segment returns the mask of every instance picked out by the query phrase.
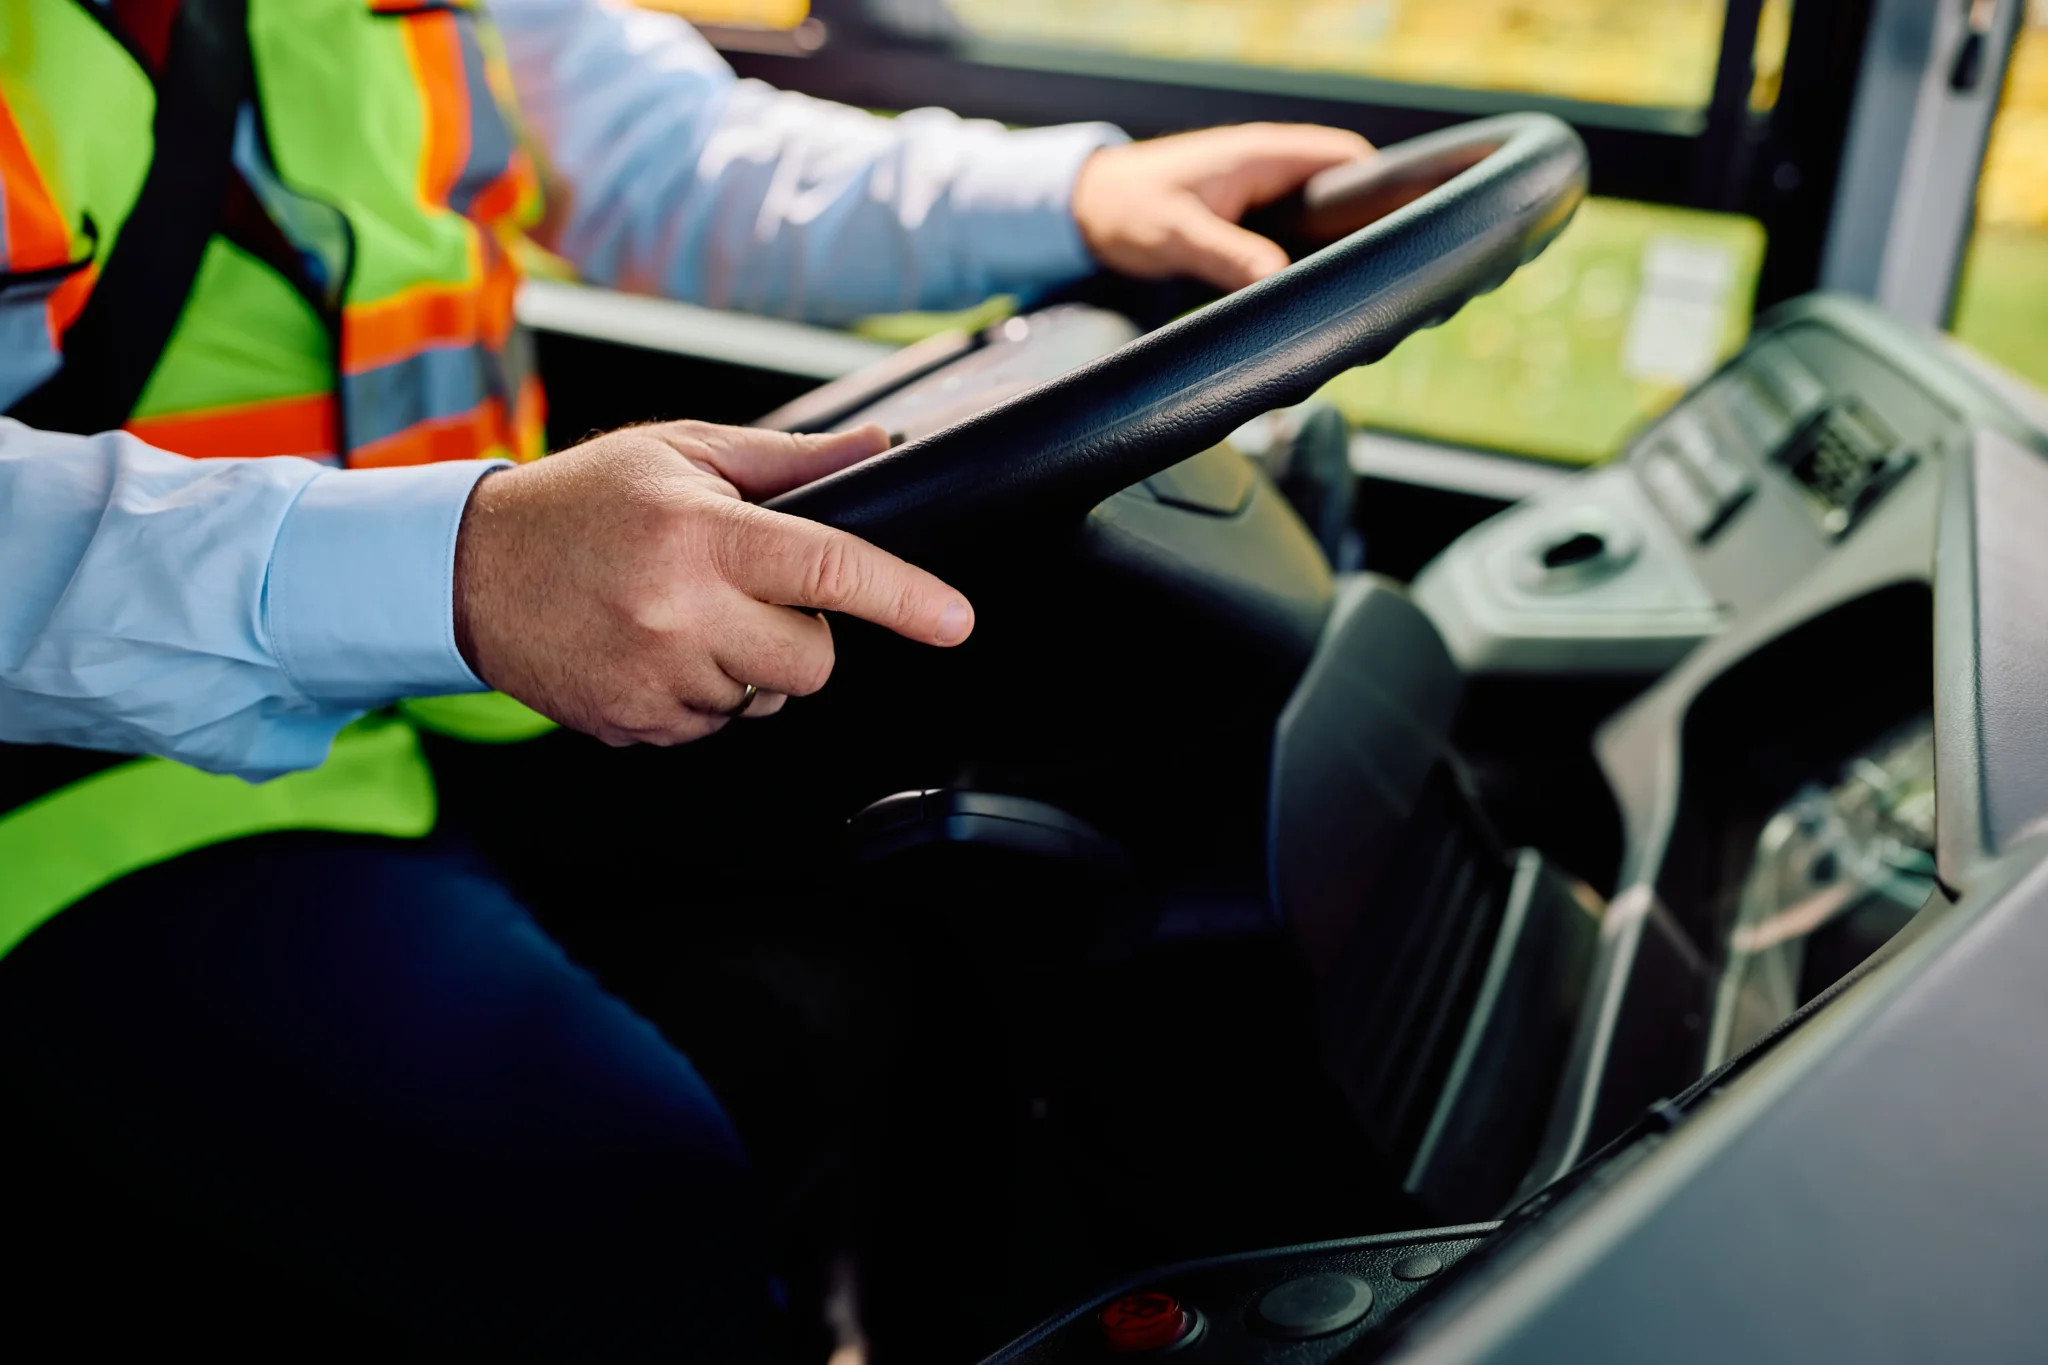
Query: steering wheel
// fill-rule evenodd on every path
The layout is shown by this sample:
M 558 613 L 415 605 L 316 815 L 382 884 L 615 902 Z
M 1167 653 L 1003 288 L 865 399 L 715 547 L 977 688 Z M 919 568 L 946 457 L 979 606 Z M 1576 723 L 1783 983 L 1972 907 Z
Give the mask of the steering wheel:
M 1129 342 L 1099 359 L 971 417 L 772 500 L 768 507 L 845 529 L 898 552 L 926 549 L 1042 517 L 1078 517 L 1108 496 L 1209 447 L 1260 413 L 1300 402 L 1344 369 L 1377 361 L 1411 333 L 1447 320 L 1471 298 L 1494 289 L 1556 238 L 1584 196 L 1587 173 L 1585 146 L 1567 123 L 1532 112 L 1491 118 L 1426 135 L 1317 176 L 1269 221 L 1283 238 L 1314 240 L 1350 234 L 1268 278 Z

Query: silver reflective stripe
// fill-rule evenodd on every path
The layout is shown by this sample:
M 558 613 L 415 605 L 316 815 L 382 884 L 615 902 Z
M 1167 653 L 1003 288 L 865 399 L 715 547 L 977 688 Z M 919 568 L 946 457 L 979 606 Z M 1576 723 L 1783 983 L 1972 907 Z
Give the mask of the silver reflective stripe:
M 419 424 L 462 416 L 493 396 L 505 398 L 500 359 L 482 344 L 458 344 L 433 347 L 367 371 L 342 375 L 340 386 L 349 447 L 354 450 L 399 434 Z
M 0 411 L 7 409 L 55 374 L 63 360 L 51 334 L 48 306 L 50 295 L 75 271 L 37 272 L 29 278 L 13 281 L 0 280 Z

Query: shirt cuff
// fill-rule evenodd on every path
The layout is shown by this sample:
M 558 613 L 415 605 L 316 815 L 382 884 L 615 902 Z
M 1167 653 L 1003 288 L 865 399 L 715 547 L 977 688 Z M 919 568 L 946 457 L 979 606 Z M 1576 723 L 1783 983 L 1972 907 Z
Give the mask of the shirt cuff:
M 296 688 L 315 701 L 373 708 L 403 698 L 485 690 L 457 649 L 453 625 L 454 554 L 462 516 L 476 482 L 505 461 L 456 461 L 404 468 L 330 471 L 310 480 L 281 525 L 269 567 L 263 607 L 266 630 L 281 668 Z
M 1098 267 L 1084 241 L 1072 211 L 1073 188 L 1084 163 L 1096 150 L 1129 142 L 1128 135 L 1108 123 L 1085 123 L 1013 131 L 974 148 L 971 162 L 953 188 L 965 240 L 973 242 L 977 265 L 998 280 L 1036 281 L 1048 287 L 1091 273 Z

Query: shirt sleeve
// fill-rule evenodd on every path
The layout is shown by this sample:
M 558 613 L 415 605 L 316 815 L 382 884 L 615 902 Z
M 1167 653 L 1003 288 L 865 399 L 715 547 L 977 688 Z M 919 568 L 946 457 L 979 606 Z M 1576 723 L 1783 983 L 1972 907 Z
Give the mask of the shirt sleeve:
M 1074 179 L 1092 151 L 1126 140 L 1115 127 L 1098 123 L 1019 131 L 935 109 L 917 109 L 893 119 L 740 80 L 690 26 L 675 16 L 631 8 L 619 0 L 491 0 L 526 127 L 549 169 L 551 244 L 594 282 L 734 309 L 836 324 L 875 312 L 966 307 L 997 293 L 1036 294 L 1093 268 L 1069 208 Z
M 0 740 L 157 755 L 258 780 L 322 762 L 337 731 L 364 711 L 405 697 L 480 690 L 452 638 L 453 547 L 469 492 L 493 463 L 461 462 L 395 470 L 341 471 L 301 459 L 193 460 L 160 451 L 120 432 L 84 437 L 37 431 L 0 418 L 0 678 Z

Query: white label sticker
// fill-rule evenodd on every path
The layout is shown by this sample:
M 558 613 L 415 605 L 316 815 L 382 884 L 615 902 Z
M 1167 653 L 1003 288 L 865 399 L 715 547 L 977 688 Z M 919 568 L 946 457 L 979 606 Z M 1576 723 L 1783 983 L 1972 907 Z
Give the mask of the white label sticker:
M 1624 341 L 1623 368 L 1633 378 L 1690 385 L 1709 374 L 1718 360 L 1727 298 L 1735 280 L 1736 263 L 1732 252 L 1718 244 L 1668 236 L 1652 237 L 1643 254 L 1640 287 Z

